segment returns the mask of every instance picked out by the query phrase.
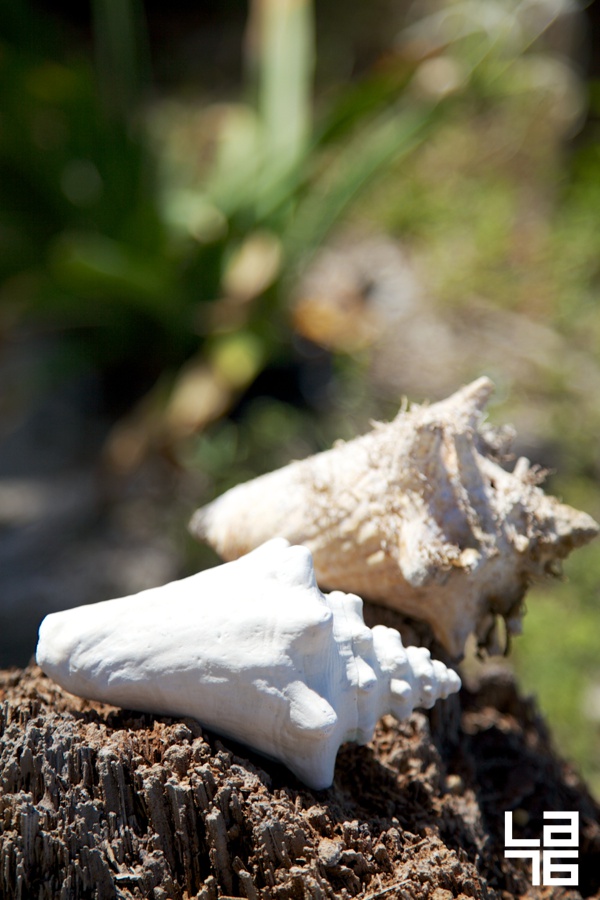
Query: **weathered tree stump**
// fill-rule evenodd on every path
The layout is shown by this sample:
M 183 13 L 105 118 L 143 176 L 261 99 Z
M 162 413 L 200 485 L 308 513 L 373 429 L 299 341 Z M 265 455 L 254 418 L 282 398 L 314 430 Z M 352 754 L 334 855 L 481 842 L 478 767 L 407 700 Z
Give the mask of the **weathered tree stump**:
M 416 713 L 404 724 L 385 717 L 370 747 L 342 747 L 332 789 L 309 792 L 284 769 L 204 731 L 197 723 L 144 715 L 80 700 L 60 690 L 35 667 L 0 674 L 0 897 L 42 900 L 151 898 L 155 900 L 215 900 L 227 897 L 275 900 L 359 897 L 446 900 L 453 898 L 576 898 L 600 895 L 600 811 L 574 773 L 553 754 L 546 729 L 530 702 L 522 700 L 506 675 L 461 694 L 460 724 L 445 735 L 444 721 Z M 532 888 L 526 860 L 504 859 L 504 810 L 513 809 L 523 837 L 540 837 L 544 810 L 579 810 L 580 822 L 579 888 Z

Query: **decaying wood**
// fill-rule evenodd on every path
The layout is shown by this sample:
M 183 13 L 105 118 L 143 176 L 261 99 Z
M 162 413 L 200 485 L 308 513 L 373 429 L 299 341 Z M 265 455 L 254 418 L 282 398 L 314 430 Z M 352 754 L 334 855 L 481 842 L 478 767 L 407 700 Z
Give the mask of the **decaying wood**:
M 40 900 L 102 900 L 144 898 L 155 900 L 215 900 L 227 897 L 273 900 L 392 897 L 431 900 L 552 896 L 572 900 L 600 891 L 600 811 L 571 771 L 551 754 L 547 732 L 530 704 L 520 699 L 507 676 L 491 679 L 476 692 L 462 691 L 462 722 L 454 731 L 418 712 L 401 725 L 386 716 L 379 725 L 372 747 L 341 749 L 333 788 L 318 793 L 305 789 L 282 768 L 231 744 L 224 745 L 193 722 L 141 715 L 73 698 L 32 668 L 0 675 L 0 824 L 0 897 Z M 580 889 L 556 889 L 552 895 L 530 887 L 526 862 L 503 858 L 503 810 L 518 809 L 530 817 L 522 836 L 539 836 L 544 809 L 579 810 L 581 819 Z

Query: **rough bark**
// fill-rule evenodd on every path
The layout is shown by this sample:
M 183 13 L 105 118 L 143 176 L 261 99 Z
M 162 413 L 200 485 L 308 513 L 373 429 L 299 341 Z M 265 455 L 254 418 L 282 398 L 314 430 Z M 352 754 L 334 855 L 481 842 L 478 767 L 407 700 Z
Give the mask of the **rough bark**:
M 600 811 L 572 771 L 553 754 L 545 727 L 530 703 L 520 698 L 507 676 L 491 679 L 474 691 L 464 690 L 453 711 L 414 715 L 403 724 L 384 717 L 370 747 L 347 746 L 340 751 L 334 787 L 318 793 L 307 790 L 282 768 L 231 744 L 225 745 L 194 722 L 152 717 L 80 700 L 62 691 L 34 667 L 0 674 L 0 897 L 45 900 L 131 898 L 216 900 L 227 897 L 282 899 L 356 897 L 371 900 L 386 897 L 450 900 L 454 897 L 505 900 L 512 896 L 574 898 L 600 893 Z M 525 861 L 503 859 L 503 812 L 518 808 L 522 836 L 540 836 L 543 809 L 580 810 L 581 821 L 579 888 L 532 889 Z

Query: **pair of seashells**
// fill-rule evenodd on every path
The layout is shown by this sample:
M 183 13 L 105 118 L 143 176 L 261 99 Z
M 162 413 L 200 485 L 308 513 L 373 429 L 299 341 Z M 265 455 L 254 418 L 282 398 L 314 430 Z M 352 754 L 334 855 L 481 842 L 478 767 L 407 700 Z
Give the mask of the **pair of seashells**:
M 414 409 L 363 437 L 233 489 L 194 516 L 192 530 L 233 561 L 160 588 L 47 616 L 40 628 L 36 659 L 44 671 L 69 691 L 88 698 L 161 714 L 189 716 L 282 762 L 313 789 L 331 785 L 337 752 L 343 741 L 369 742 L 379 717 L 388 712 L 405 719 L 417 705 L 427 707 L 461 688 L 459 676 L 420 647 L 404 648 L 398 631 L 381 625 L 368 629 L 362 617 L 362 600 L 353 593 L 321 593 L 316 580 L 331 587 L 353 590 L 428 621 L 442 644 L 459 656 L 471 630 L 488 642 L 490 618 L 503 614 L 512 630 L 528 580 L 598 531 L 592 519 L 545 496 L 522 461 L 511 475 L 496 463 L 497 439 L 481 428 L 481 412 L 492 385 L 484 378 L 440 404 Z

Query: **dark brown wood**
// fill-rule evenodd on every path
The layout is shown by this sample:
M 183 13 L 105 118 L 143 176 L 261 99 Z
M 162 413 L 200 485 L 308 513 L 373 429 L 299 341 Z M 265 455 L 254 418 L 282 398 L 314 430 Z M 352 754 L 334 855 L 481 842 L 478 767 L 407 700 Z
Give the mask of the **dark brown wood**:
M 197 723 L 138 714 L 80 700 L 61 690 L 33 667 L 0 674 L 0 897 L 39 900 L 138 898 L 172 900 L 244 897 L 248 900 L 319 900 L 350 897 L 449 900 L 456 897 L 507 900 L 512 896 L 578 898 L 600 892 L 600 829 L 598 808 L 571 770 L 553 755 L 545 728 L 530 703 L 521 700 L 508 676 L 493 677 L 476 691 L 462 691 L 462 705 L 448 712 L 448 722 L 459 721 L 446 731 L 443 713 L 431 720 L 418 712 L 403 724 L 384 717 L 371 747 L 342 747 L 333 788 L 322 792 L 309 792 L 283 768 L 204 732 Z M 503 859 L 503 812 L 518 808 L 524 836 L 539 836 L 543 809 L 579 809 L 581 817 L 580 889 L 557 888 L 544 894 L 530 887 L 526 861 Z

